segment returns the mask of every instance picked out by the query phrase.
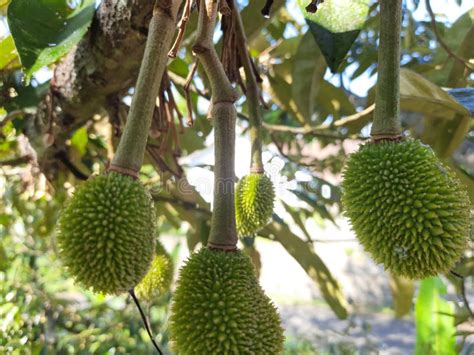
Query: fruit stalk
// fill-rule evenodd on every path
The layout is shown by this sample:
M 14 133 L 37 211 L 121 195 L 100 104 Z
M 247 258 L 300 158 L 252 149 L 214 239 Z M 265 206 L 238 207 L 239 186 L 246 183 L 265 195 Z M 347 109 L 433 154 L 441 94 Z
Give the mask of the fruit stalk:
M 233 14 L 236 20 L 237 45 L 239 54 L 243 65 L 246 79 L 246 96 L 249 113 L 249 128 L 251 143 L 251 172 L 261 174 L 264 172 L 262 158 L 262 141 L 261 137 L 262 123 L 262 113 L 259 99 L 260 95 L 257 80 L 247 48 L 247 40 L 241 16 L 236 1 L 234 0 L 233 7 Z
M 212 95 L 209 115 L 214 125 L 215 156 L 214 179 L 214 195 L 213 212 L 208 247 L 224 250 L 236 250 L 237 238 L 234 205 L 234 190 L 235 132 L 236 110 L 234 106 L 237 95 L 226 75 L 213 44 L 213 37 L 219 1 L 213 0 L 201 0 L 198 24 L 198 32 L 193 51 L 203 66 L 210 83 Z
M 160 86 L 161 80 L 167 64 L 167 54 L 172 42 L 176 28 L 177 14 L 181 0 L 157 0 L 150 23 L 146 46 L 130 109 L 124 131 L 109 170 L 132 176 L 137 176 L 143 162 L 152 116 Z
M 400 40 L 401 26 L 402 0 L 380 0 L 380 17 L 381 21 L 379 50 L 378 59 L 378 77 L 377 81 L 374 118 L 371 134 L 373 140 L 388 139 L 395 139 L 400 137 L 401 133 L 401 128 L 399 115 L 400 111 Z

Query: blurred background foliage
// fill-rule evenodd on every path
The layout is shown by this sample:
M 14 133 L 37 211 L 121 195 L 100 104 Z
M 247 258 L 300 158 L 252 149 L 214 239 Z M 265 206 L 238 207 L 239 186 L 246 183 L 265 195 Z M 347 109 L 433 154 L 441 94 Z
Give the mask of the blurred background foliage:
M 143 1 L 121 3 L 130 23 L 108 28 L 112 34 L 100 30 L 106 15 L 118 10 L 118 1 L 52 1 L 0 0 L 0 195 L 0 353 L 14 354 L 77 353 L 153 353 L 134 306 L 127 297 L 103 297 L 78 288 L 64 271 L 56 255 L 55 226 L 62 205 L 80 181 L 106 169 L 123 127 L 136 73 L 131 59 L 122 56 L 129 50 L 131 58 L 138 57 L 122 38 L 133 39 L 133 47 L 142 48 L 151 5 Z M 326 303 L 338 318 L 346 319 L 352 309 L 331 269 L 318 254 L 314 227 L 341 221 L 339 182 L 345 156 L 369 137 L 376 72 L 378 30 L 381 25 L 376 1 L 361 1 L 365 9 L 354 19 L 349 11 L 330 14 L 348 21 L 341 28 L 325 23 L 322 9 L 319 17 L 307 16 L 300 8 L 305 2 L 275 0 L 269 20 L 259 13 L 265 1 L 239 1 L 253 59 L 262 79 L 262 100 L 265 104 L 264 134 L 266 170 L 290 193 L 279 199 L 272 223 L 258 235 L 241 241 L 258 267 L 260 260 L 257 238 L 265 238 L 281 244 L 318 286 Z M 424 141 L 460 176 L 474 203 L 474 137 L 473 112 L 474 9 L 470 9 L 453 22 L 438 12 L 432 16 L 420 0 L 404 1 L 402 44 L 402 73 L 401 84 L 402 124 L 407 133 Z M 141 180 L 151 188 L 159 217 L 159 233 L 175 236 L 178 247 L 192 250 L 206 242 L 210 219 L 209 182 L 212 126 L 206 117 L 209 95 L 207 80 L 199 67 L 189 88 L 185 84 L 195 62 L 190 49 L 197 22 L 193 11 L 179 55 L 169 62 L 167 77 L 154 119 Z M 462 296 L 461 280 L 451 275 L 422 282 L 416 301 L 417 341 L 416 353 L 444 354 L 474 350 L 463 343 L 474 332 L 465 303 L 443 301 L 447 282 Z M 390 277 L 394 314 L 401 318 L 414 309 L 415 288 L 413 282 Z M 167 349 L 166 322 L 170 295 L 165 295 L 145 307 L 158 340 Z M 287 354 L 353 353 L 357 350 L 343 343 L 317 349 L 305 340 L 287 337 Z M 472 247 L 455 270 L 465 277 L 464 286 L 472 286 L 474 259 Z M 244 95 L 238 102 L 238 136 L 247 139 L 247 109 Z M 237 149 L 237 175 L 246 174 L 249 157 Z M 195 125 L 189 127 L 182 122 L 191 108 Z M 80 62 L 85 51 L 105 53 Z M 65 80 L 52 73 L 57 62 L 56 73 L 74 73 Z M 119 62 L 113 76 L 107 76 L 107 65 L 112 66 Z M 216 43 L 222 50 L 222 32 L 217 28 Z M 450 6 L 466 5 L 467 0 L 452 0 Z M 121 78 L 121 66 L 132 77 Z M 427 350 L 426 344 L 437 344 L 440 348 Z M 110 36 L 117 36 L 110 52 Z M 431 316 L 445 312 L 433 322 Z

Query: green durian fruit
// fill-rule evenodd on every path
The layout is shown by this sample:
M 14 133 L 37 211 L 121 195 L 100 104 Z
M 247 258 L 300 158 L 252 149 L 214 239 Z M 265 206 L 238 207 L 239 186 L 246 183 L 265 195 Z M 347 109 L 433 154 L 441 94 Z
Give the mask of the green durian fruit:
M 345 211 L 360 242 L 376 261 L 382 264 L 394 274 L 414 279 L 427 277 L 448 271 L 461 256 L 465 248 L 470 227 L 469 223 L 470 203 L 466 193 L 451 171 L 440 162 L 431 149 L 417 140 L 405 140 L 398 142 L 367 143 L 348 158 L 343 174 L 344 179 L 342 184 L 343 192 L 342 200 Z
M 91 178 L 80 186 L 64 209 L 60 218 L 58 232 L 58 240 L 61 258 L 63 262 L 78 283 L 97 292 L 108 294 L 117 294 L 127 291 L 137 285 L 147 272 L 153 257 L 155 246 L 155 216 L 153 204 L 150 195 L 141 183 L 130 177 L 115 173 L 110 173 Z
M 213 355 L 230 354 L 278 354 L 282 352 L 284 339 L 280 319 L 276 309 L 258 283 L 252 263 L 248 256 L 241 252 L 217 251 L 203 248 L 191 256 L 181 269 L 173 299 L 170 321 L 170 336 L 173 350 L 182 355 L 203 354 Z
M 238 235 L 243 236 L 252 235 L 267 225 L 273 213 L 274 200 L 275 196 L 273 184 L 269 177 L 263 174 L 253 174 L 244 176 L 240 181 L 237 186 L 235 194 L 235 211 Z
M 142 280 L 135 288 L 135 292 L 139 299 L 142 299 L 149 302 L 168 291 L 170 288 L 172 282 L 174 271 L 174 267 L 173 262 L 170 256 L 164 248 L 162 244 L 158 240 L 156 247 L 155 255 L 149 270 Z

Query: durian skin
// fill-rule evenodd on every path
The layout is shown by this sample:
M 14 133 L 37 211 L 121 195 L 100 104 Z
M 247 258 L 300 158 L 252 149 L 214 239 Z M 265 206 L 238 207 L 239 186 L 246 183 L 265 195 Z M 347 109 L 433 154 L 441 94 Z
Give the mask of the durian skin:
M 275 195 L 273 184 L 270 178 L 263 174 L 252 173 L 243 177 L 238 183 L 235 194 L 235 211 L 238 235 L 243 236 L 248 236 L 254 234 L 267 225 L 272 215 L 273 211 Z
M 135 288 L 135 292 L 139 299 L 141 299 L 150 302 L 167 292 L 170 288 L 173 279 L 174 269 L 173 261 L 170 256 L 164 248 L 162 244 L 158 241 L 156 244 L 156 251 L 152 262 L 150 268 L 145 276 Z
M 467 194 L 451 171 L 439 161 L 432 150 L 417 140 L 404 140 L 400 142 L 391 142 L 369 143 L 361 146 L 360 150 L 349 157 L 343 175 L 343 193 L 342 200 L 345 211 L 360 242 L 376 261 L 395 274 L 413 279 L 420 279 L 448 271 L 461 256 L 466 246 L 470 226 L 469 218 L 470 204 Z
M 127 291 L 137 285 L 147 272 L 153 257 L 155 248 L 155 214 L 151 197 L 141 183 L 130 177 L 114 173 L 92 177 L 80 186 L 64 209 L 60 218 L 57 238 L 62 261 L 78 283 L 87 288 L 91 288 L 95 292 L 107 294 L 119 294 Z
M 203 248 L 191 256 L 181 269 L 173 299 L 170 321 L 170 333 L 172 350 L 182 355 L 196 355 L 207 354 L 211 355 L 240 354 L 280 354 L 283 349 L 284 337 L 280 319 L 275 307 L 259 286 L 251 260 L 241 251 L 232 252 L 218 251 Z

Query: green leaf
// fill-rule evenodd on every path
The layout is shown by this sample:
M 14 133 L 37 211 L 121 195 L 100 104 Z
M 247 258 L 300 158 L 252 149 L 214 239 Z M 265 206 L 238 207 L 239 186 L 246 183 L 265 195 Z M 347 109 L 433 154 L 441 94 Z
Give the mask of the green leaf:
M 12 85 L 12 87 L 18 95 L 12 98 L 5 99 L 0 96 L 0 106 L 4 106 L 8 112 L 15 110 L 35 109 L 41 99 L 42 99 L 49 89 L 49 81 L 37 86 L 30 85 L 24 86 L 19 83 L 15 83 L 16 85 Z
M 258 35 L 264 27 L 268 24 L 269 20 L 261 15 L 260 11 L 263 5 L 261 1 L 249 1 L 247 6 L 241 11 L 241 13 L 243 24 L 248 40 L 252 41 L 256 35 Z M 285 0 L 274 0 L 272 7 L 271 17 L 282 7 L 285 5 Z
M 304 0 L 298 0 L 299 5 L 303 12 L 309 28 L 326 59 L 328 65 L 333 73 L 337 72 L 339 66 L 342 62 L 359 34 L 360 31 L 364 24 L 369 12 L 369 0 L 327 0 L 318 6 L 318 11 L 314 14 L 307 13 L 305 9 L 308 1 Z
M 71 145 L 77 149 L 81 156 L 85 155 L 87 145 L 88 143 L 88 136 L 87 127 L 83 127 L 76 130 L 76 131 L 71 138 Z
M 291 85 L 280 76 L 278 75 L 268 76 L 268 85 L 267 89 L 273 101 L 299 121 L 303 126 L 305 123 L 304 117 L 303 117 L 298 113 L 298 109 L 296 103 L 291 95 Z
M 326 67 L 325 62 L 320 50 L 314 41 L 310 33 L 308 31 L 302 38 L 299 44 L 298 48 L 294 57 L 292 75 L 293 83 L 291 87 L 292 96 L 298 107 L 298 110 L 307 123 L 311 121 L 311 117 L 315 110 L 315 98 L 319 91 Z
M 474 178 L 471 176 L 452 160 L 445 160 L 444 162 L 454 171 L 459 179 L 465 187 L 465 189 L 467 192 L 471 202 L 471 206 L 473 206 L 474 208 Z
M 401 108 L 408 111 L 419 112 L 426 115 L 442 117 L 447 119 L 452 118 L 457 114 L 465 116 L 469 116 L 468 110 L 444 90 L 417 73 L 408 69 L 402 68 L 400 74 L 400 90 Z
M 0 0 L 0 15 L 4 16 L 5 13 L 7 8 L 10 1 L 11 0 Z
M 18 55 L 12 36 L 10 35 L 0 41 L 0 69 L 2 69 L 6 67 L 7 66 L 11 66 L 16 59 L 18 58 Z
M 71 50 L 80 40 L 86 32 L 91 22 L 95 10 L 94 6 L 95 0 L 84 0 L 73 10 L 66 0 L 13 0 L 8 7 L 8 23 L 23 66 L 26 71 L 26 79 L 29 80 L 34 73 L 41 68 L 55 62 Z
M 458 18 L 446 31 L 442 37 L 444 42 L 451 51 L 468 61 L 474 57 L 474 47 L 472 37 L 474 30 L 474 9 L 470 9 L 463 15 Z M 462 77 L 469 74 L 464 65 L 448 55 L 444 49 L 438 48 L 434 53 L 433 64 L 438 64 L 433 66 L 433 70 L 427 73 L 428 78 L 439 85 L 453 87 L 459 86 L 461 80 L 461 86 L 467 86 L 462 84 Z
M 326 301 L 338 318 L 343 319 L 347 318 L 348 314 L 348 305 L 338 283 L 322 259 L 312 250 L 312 246 L 295 235 L 291 231 L 287 225 L 281 222 L 274 221 L 262 230 L 259 235 L 267 237 L 273 240 L 280 242 L 287 251 L 301 266 L 305 270 L 309 277 L 315 281 L 318 285 L 322 295 Z
M 173 59 L 168 65 L 168 70 L 184 78 L 186 78 L 189 72 L 188 65 L 182 58 L 176 57 L 178 58 Z
M 470 126 L 470 113 L 468 109 L 445 91 L 415 72 L 407 69 L 401 69 L 400 86 L 401 108 L 408 111 L 421 112 L 425 117 L 424 129 L 420 136 L 423 141 L 431 146 L 441 158 L 446 158 L 452 155 L 454 152 L 464 140 Z
M 3 246 L 1 244 L 0 246 L 0 272 L 3 272 L 7 270 L 10 264 L 8 261 L 8 258 L 5 250 Z
M 454 305 L 440 297 L 447 293 L 446 287 L 438 276 L 422 280 L 421 282 L 415 308 L 416 336 L 415 355 L 435 354 L 452 355 L 456 354 L 455 348 L 456 346 L 454 319 Z

